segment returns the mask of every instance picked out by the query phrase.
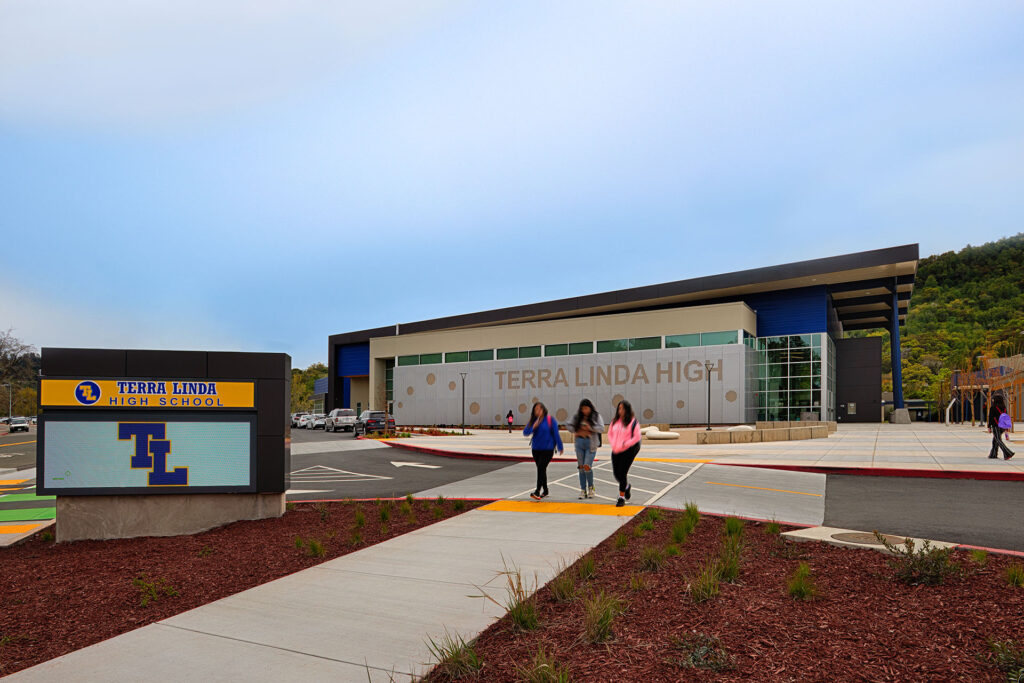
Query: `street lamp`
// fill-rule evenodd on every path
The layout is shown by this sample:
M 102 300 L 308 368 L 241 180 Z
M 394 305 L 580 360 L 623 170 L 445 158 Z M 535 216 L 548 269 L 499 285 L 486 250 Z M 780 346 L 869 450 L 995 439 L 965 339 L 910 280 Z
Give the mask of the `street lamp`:
M 462 383 L 462 421 L 461 419 L 462 434 L 465 435 L 465 379 L 468 373 L 466 372 L 460 372 Z
M 706 371 L 707 395 L 707 424 L 706 431 L 711 431 L 710 413 L 711 407 L 711 398 L 710 373 L 714 366 L 712 362 L 705 359 L 704 364 Z
M 6 386 L 9 400 L 9 414 L 8 416 L 9 422 L 13 415 L 12 410 L 12 384 L 8 383 L 0 385 L 1 386 Z

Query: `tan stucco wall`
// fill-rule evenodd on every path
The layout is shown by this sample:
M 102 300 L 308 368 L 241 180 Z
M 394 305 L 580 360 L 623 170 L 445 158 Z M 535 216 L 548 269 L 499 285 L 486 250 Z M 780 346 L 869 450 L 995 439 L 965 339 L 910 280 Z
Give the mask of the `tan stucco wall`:
M 354 411 L 357 407 L 357 403 L 361 404 L 362 410 L 370 409 L 369 400 L 369 383 L 367 377 L 355 377 L 351 379 L 350 388 L 350 406 Z
M 756 314 L 743 302 L 730 303 L 641 312 L 617 314 L 432 332 L 370 339 L 370 359 L 390 358 L 405 355 L 580 342 L 736 330 L 745 330 L 756 336 Z M 377 386 L 384 363 L 370 362 L 369 386 Z M 384 408 L 375 396 L 374 409 Z M 355 380 L 351 394 L 355 396 Z

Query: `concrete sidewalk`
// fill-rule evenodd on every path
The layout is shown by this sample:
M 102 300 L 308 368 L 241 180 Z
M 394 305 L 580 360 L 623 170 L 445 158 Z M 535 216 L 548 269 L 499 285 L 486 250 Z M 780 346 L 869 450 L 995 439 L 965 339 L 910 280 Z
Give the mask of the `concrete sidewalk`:
M 940 473 L 968 472 L 1001 475 L 1024 479 L 1024 453 L 1010 461 L 987 459 L 992 437 L 982 427 L 976 427 L 930 423 L 913 423 L 909 425 L 874 424 L 841 424 L 838 430 L 826 439 L 719 445 L 697 445 L 666 441 L 644 441 L 640 457 L 710 462 L 717 464 L 786 466 L 820 470 L 855 469 L 882 470 L 890 469 L 930 471 Z M 514 457 L 530 460 L 529 440 L 516 431 L 512 434 L 498 430 L 477 430 L 470 436 L 417 437 L 391 442 L 398 447 L 405 445 L 425 447 L 454 454 L 477 454 L 495 457 Z M 1024 437 L 1012 435 L 1011 450 L 1024 449 Z M 598 459 L 608 458 L 608 444 L 598 450 Z M 571 445 L 567 444 L 567 454 L 572 455 Z
M 553 577 L 560 562 L 571 563 L 625 523 L 640 508 L 599 506 L 605 514 L 536 513 L 556 509 L 537 502 L 526 512 L 478 509 L 223 599 L 11 675 L 10 681 L 279 681 L 284 680 L 325 681 L 407 680 L 430 669 L 427 638 L 441 636 L 446 630 L 472 639 L 506 611 L 480 596 L 482 589 L 499 600 L 505 597 L 505 578 L 499 574 L 506 566 L 520 569 L 525 580 L 542 585 Z M 587 506 L 556 508 L 584 512 Z

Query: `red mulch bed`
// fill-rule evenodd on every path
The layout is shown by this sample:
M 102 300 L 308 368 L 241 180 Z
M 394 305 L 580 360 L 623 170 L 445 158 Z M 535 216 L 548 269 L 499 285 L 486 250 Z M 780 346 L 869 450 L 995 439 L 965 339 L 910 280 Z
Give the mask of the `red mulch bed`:
M 281 518 L 239 522 L 195 535 L 65 543 L 44 542 L 39 535 L 21 544 L 0 550 L 0 677 L 100 641 L 267 582 L 458 514 L 455 501 L 449 500 L 439 507 L 432 501 L 416 501 L 413 506 L 417 522 L 400 515 L 397 502 L 383 531 L 377 502 L 298 503 Z M 179 592 L 177 596 L 164 596 L 144 607 L 133 580 L 144 573 L 151 580 L 164 579 Z M 312 557 L 296 547 L 295 537 L 319 539 L 325 546 L 324 557 Z M 362 509 L 366 523 L 360 530 L 362 543 L 352 544 L 357 509 Z M 467 511 L 481 502 L 459 501 Z
M 1024 588 L 1011 587 L 1005 578 L 1005 566 L 1019 558 L 989 555 L 986 568 L 979 568 L 964 551 L 953 554 L 964 575 L 937 586 L 909 586 L 895 580 L 885 555 L 876 551 L 836 547 L 822 543 L 784 541 L 766 532 L 763 524 L 746 523 L 740 575 L 735 584 L 723 583 L 719 597 L 697 604 L 687 592 L 688 579 L 707 558 L 718 553 L 724 533 L 723 519 L 704 516 L 677 556 L 668 558 L 659 571 L 643 572 L 648 588 L 638 591 L 630 590 L 630 576 L 639 572 L 640 549 L 651 544 L 664 547 L 670 543 L 670 526 L 680 513 L 663 511 L 664 517 L 640 539 L 631 534 L 645 516 L 639 516 L 623 528 L 630 541 L 625 549 L 615 550 L 612 536 L 593 550 L 597 571 L 586 590 L 602 589 L 620 596 L 627 608 L 614 622 L 612 640 L 601 645 L 583 642 L 582 602 L 557 603 L 547 586 L 536 594 L 540 626 L 535 632 L 515 633 L 507 615 L 479 636 L 475 648 L 485 664 L 477 680 L 504 681 L 516 679 L 516 666 L 528 663 L 542 646 L 569 670 L 574 681 L 678 681 L 682 680 L 861 681 L 1005 680 L 1005 674 L 979 660 L 988 653 L 987 640 L 1024 639 Z M 695 631 L 716 637 L 735 662 L 729 671 L 683 668 L 678 662 L 682 655 L 672 649 L 673 639 Z M 821 595 L 810 602 L 793 600 L 785 591 L 786 582 L 801 560 L 809 563 Z M 428 680 L 446 680 L 438 668 Z

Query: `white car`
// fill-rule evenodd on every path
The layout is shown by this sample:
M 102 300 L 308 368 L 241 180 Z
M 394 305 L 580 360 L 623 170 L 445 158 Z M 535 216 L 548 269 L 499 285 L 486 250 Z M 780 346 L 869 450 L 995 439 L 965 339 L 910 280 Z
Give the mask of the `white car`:
M 312 416 L 312 420 L 307 425 L 309 429 L 325 429 L 326 420 L 326 416 L 322 414 L 317 414 Z
M 314 416 L 310 414 L 306 414 L 299 417 L 297 425 L 298 428 L 307 429 L 311 426 L 310 425 L 314 418 Z
M 338 408 L 331 411 L 326 418 L 325 431 L 331 432 L 342 431 L 353 431 L 357 416 L 355 410 L 351 409 Z

